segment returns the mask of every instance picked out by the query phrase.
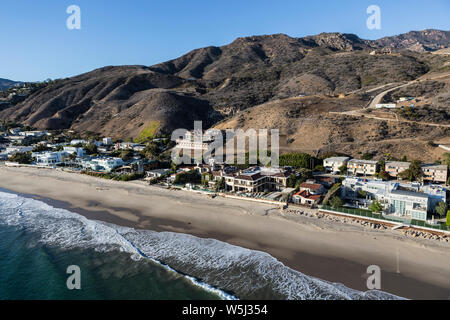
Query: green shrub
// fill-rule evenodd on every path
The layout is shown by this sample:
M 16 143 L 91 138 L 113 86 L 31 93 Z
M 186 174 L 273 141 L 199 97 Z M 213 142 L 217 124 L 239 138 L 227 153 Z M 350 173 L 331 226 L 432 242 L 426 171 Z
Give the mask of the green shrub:
M 330 205 L 335 209 L 342 207 L 343 203 L 342 199 L 340 197 L 336 196 L 335 196 L 329 200 Z
M 25 152 L 23 153 L 17 152 L 13 154 L 10 159 L 12 162 L 16 162 L 20 164 L 31 164 L 32 161 L 31 152 Z
M 446 221 L 446 225 L 450 227 L 450 210 L 448 210 L 447 213 Z
M 372 212 L 376 213 L 381 212 L 383 208 L 380 202 L 378 201 L 374 201 L 370 204 L 369 208 Z

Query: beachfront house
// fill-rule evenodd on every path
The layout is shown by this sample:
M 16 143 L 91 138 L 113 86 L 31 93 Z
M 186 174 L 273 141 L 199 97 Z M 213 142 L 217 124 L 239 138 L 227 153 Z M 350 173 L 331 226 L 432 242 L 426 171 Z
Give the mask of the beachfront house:
M 391 181 L 371 180 L 354 177 L 350 177 L 342 180 L 341 191 L 341 198 L 345 200 L 348 205 L 363 208 L 368 208 L 372 201 L 377 200 L 382 204 L 384 214 L 391 215 L 402 218 L 419 220 L 424 221 L 427 219 L 427 214 L 433 212 L 436 205 L 440 202 L 446 202 L 446 189 L 438 185 L 423 185 L 417 182 L 409 183 L 402 183 Z
M 388 213 L 399 217 L 424 221 L 428 220 L 427 219 L 427 214 L 429 206 L 429 195 L 422 193 L 410 191 L 402 190 L 393 190 L 389 193 L 388 202 Z
M 263 192 L 265 187 L 265 177 L 261 175 L 261 173 L 257 171 L 253 172 L 244 172 L 232 178 L 233 182 L 231 186 L 229 183 L 230 179 L 229 177 L 225 180 L 227 185 L 232 187 L 231 191 L 239 191 L 251 193 L 258 192 Z
M 347 172 L 352 174 L 355 175 L 363 175 L 365 176 L 370 175 L 370 176 L 374 175 L 377 171 L 378 166 L 378 162 L 374 160 L 367 160 L 353 159 L 347 162 Z
M 101 171 L 110 172 L 116 168 L 123 166 L 123 161 L 121 158 L 105 157 L 97 157 L 99 158 L 95 158 L 88 160 L 86 160 L 82 162 L 82 166 L 87 169 L 88 169 L 95 171 Z
M 280 191 L 287 187 L 287 181 L 289 177 L 289 172 L 283 169 L 277 168 L 253 167 L 239 172 L 223 173 L 222 175 L 225 180 L 226 189 L 230 191 L 239 192 L 246 192 L 250 193 L 270 191 L 275 190 Z M 218 177 L 217 173 L 214 177 Z
M 319 195 L 324 193 L 325 191 L 325 189 L 323 185 L 321 184 L 310 182 L 305 182 L 300 184 L 300 191 L 306 191 L 311 194 L 314 195 Z
M 54 152 L 46 152 L 32 153 L 32 157 L 36 159 L 35 163 L 38 165 L 45 166 L 53 166 L 63 162 L 67 158 L 69 154 L 67 152 L 63 151 L 58 151 Z
M 381 202 L 386 202 L 387 197 L 390 191 L 398 188 L 399 184 L 395 182 L 378 180 L 372 180 L 355 177 L 348 177 L 342 181 L 341 188 L 341 198 L 346 200 L 350 200 L 351 202 L 358 203 L 363 206 L 368 206 L 372 200 L 377 200 Z
M 350 159 L 349 157 L 332 157 L 324 159 L 323 164 L 324 168 L 329 172 L 334 172 L 332 173 L 339 172 L 340 167 L 347 164 Z
M 303 190 L 298 192 L 292 196 L 292 202 L 296 204 L 299 204 L 308 206 L 312 207 L 316 206 L 319 202 L 321 198 L 321 195 L 317 194 L 312 194 L 306 190 Z
M 146 180 L 150 180 L 155 178 L 159 178 L 166 175 L 170 172 L 170 169 L 153 169 L 155 170 L 146 171 Z

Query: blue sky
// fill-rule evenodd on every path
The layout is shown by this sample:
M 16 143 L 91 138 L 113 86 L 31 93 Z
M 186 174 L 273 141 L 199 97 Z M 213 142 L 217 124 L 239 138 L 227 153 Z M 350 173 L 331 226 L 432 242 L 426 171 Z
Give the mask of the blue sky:
M 73 76 L 102 66 L 131 64 L 150 65 L 175 58 L 193 49 L 211 45 L 219 46 L 232 42 L 235 38 L 243 36 L 282 33 L 297 37 L 325 32 L 339 32 L 354 33 L 362 38 L 371 39 L 427 28 L 450 30 L 450 0 L 328 0 L 271 0 L 230 0 L 224 1 L 206 0 L 69 0 L 15 0 L 2 2 L 0 13 L 0 21 L 2 44 L 0 52 L 0 78 L 27 81 L 36 81 Z M 70 30 L 66 28 L 67 13 L 66 8 L 73 4 L 81 7 L 81 30 Z M 374 4 L 381 8 L 381 30 L 370 30 L 366 27 L 367 7 Z

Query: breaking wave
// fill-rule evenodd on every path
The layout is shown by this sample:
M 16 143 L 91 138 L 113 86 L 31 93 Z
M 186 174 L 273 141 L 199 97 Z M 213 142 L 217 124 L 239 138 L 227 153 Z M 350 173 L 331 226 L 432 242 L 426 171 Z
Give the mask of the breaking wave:
M 267 253 L 243 248 L 212 239 L 204 239 L 185 234 L 169 232 L 158 232 L 147 230 L 136 230 L 99 221 L 90 220 L 76 213 L 63 209 L 53 207 L 43 202 L 0 191 L 0 223 L 19 227 L 38 234 L 40 242 L 66 249 L 83 248 L 91 248 L 103 253 L 116 250 L 129 253 L 132 260 L 148 259 L 171 271 L 184 275 L 192 283 L 218 295 L 223 299 L 352 299 L 399 299 L 399 297 L 381 291 L 373 290 L 364 292 L 348 288 L 341 284 L 332 283 L 305 275 L 287 267 Z

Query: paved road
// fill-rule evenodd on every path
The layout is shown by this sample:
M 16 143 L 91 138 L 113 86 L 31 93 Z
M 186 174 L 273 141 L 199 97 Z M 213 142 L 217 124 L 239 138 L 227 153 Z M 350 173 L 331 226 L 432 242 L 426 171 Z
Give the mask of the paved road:
M 450 128 L 450 124 L 426 123 L 428 122 L 426 122 L 416 121 L 396 118 L 397 119 L 390 118 L 386 118 L 375 116 L 374 115 L 361 113 L 362 110 L 351 110 L 353 111 L 339 112 L 328 112 L 331 114 L 345 115 L 354 116 L 359 116 L 377 120 L 384 121 L 403 123 L 411 123 L 419 125 L 424 125 L 428 126 L 439 127 Z
M 415 81 L 415 80 L 410 82 L 394 87 L 382 92 L 376 96 L 374 98 L 367 108 L 375 108 L 377 104 L 379 104 L 385 95 L 390 92 L 395 90 L 409 85 L 417 81 Z
M 429 123 L 417 121 L 403 119 L 399 119 L 397 115 L 395 115 L 396 119 L 379 117 L 373 115 L 361 113 L 364 109 L 375 109 L 375 106 L 380 103 L 384 96 L 388 93 L 397 89 L 416 83 L 448 77 L 450 77 L 450 73 L 446 73 L 444 74 L 429 76 L 425 75 L 418 79 L 410 81 L 406 83 L 393 87 L 382 92 L 375 96 L 368 106 L 367 108 L 360 109 L 356 110 L 341 112 L 328 112 L 331 114 L 335 114 L 355 116 L 360 116 L 373 119 L 384 121 L 389 121 L 409 123 L 438 127 L 444 127 L 448 128 L 450 125 L 445 124 Z M 374 88 L 366 92 L 371 92 L 384 86 Z M 387 85 L 392 85 L 391 83 Z
M 374 98 L 370 104 L 369 104 L 368 108 L 375 108 L 376 105 L 380 103 L 383 97 L 388 93 L 395 90 L 412 84 L 430 80 L 434 80 L 442 78 L 449 77 L 450 73 L 447 73 L 442 75 L 426 76 L 426 75 L 421 78 L 407 82 L 407 83 L 391 88 L 382 92 L 376 96 Z M 366 91 L 369 92 L 374 91 L 374 89 L 370 89 L 372 90 Z

